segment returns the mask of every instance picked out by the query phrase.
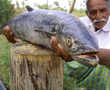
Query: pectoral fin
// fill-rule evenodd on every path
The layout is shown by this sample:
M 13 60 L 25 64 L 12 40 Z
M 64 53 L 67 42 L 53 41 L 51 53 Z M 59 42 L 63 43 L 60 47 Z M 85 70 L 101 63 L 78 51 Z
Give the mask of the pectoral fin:
M 45 30 L 40 30 L 36 29 L 33 31 L 37 32 L 44 33 L 48 36 L 51 37 L 51 36 L 55 36 L 56 34 L 56 32 L 49 32 Z

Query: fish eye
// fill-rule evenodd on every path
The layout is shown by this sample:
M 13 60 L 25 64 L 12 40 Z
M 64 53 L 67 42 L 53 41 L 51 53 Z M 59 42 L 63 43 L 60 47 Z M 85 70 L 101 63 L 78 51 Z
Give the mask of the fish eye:
M 65 40 L 67 46 L 70 47 L 72 46 L 72 42 L 70 37 L 67 37 Z

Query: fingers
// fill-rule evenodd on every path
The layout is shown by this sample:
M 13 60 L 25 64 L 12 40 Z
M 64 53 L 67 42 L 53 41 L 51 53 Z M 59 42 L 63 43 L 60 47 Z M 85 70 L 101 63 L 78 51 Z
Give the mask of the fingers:
M 68 60 L 72 60 L 70 56 L 64 49 L 58 41 L 58 39 L 57 41 L 55 36 L 52 36 L 51 41 L 50 41 L 52 49 L 57 53 L 55 54 L 62 56 L 65 60 L 70 61 Z
M 58 41 L 57 41 L 55 36 L 52 36 L 50 41 L 51 45 L 51 46 L 53 49 L 57 47 L 58 43 Z
M 51 39 L 51 41 L 50 41 L 52 49 L 59 55 L 61 55 L 59 46 L 57 45 L 59 44 L 58 41 L 57 41 L 55 36 L 52 36 Z
M 60 44 L 58 44 L 59 50 L 61 52 L 59 52 L 65 61 L 69 61 L 72 60 L 71 56 L 66 52 Z
M 14 35 L 11 31 L 8 25 L 4 27 L 3 30 L 3 35 L 5 35 L 9 42 L 15 43 L 13 42 L 15 42 L 14 39 Z
M 17 40 L 15 36 L 13 33 L 12 31 L 11 33 L 10 27 L 8 25 L 4 27 L 3 30 L 3 35 L 5 35 L 9 42 L 14 43 L 18 42 L 18 38 Z

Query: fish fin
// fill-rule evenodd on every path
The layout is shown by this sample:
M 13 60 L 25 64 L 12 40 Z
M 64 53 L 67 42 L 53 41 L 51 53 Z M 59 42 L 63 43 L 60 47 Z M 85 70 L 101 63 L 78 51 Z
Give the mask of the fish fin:
M 55 36 L 56 34 L 56 32 L 50 32 L 42 30 L 41 30 L 35 29 L 37 30 L 33 30 L 37 32 L 45 33 L 49 36 Z
M 31 6 L 28 5 L 24 8 L 26 8 L 28 12 L 30 12 L 34 10 Z

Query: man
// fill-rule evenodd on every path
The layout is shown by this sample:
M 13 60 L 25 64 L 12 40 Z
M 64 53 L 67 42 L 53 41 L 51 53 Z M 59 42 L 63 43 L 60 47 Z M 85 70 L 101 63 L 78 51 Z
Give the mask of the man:
M 110 2 L 107 3 L 108 7 L 107 9 L 106 4 L 103 3 L 104 0 L 99 0 L 99 3 L 98 0 L 94 4 L 94 0 L 88 0 L 87 3 L 87 12 L 86 10 L 87 16 L 85 17 L 80 18 L 82 22 L 86 25 L 88 29 L 94 33 L 97 38 L 99 42 L 99 46 L 100 48 L 104 48 L 106 49 L 101 49 L 99 50 L 103 53 L 105 52 L 109 52 L 110 46 L 109 38 L 110 36 L 109 37 L 110 19 L 109 15 L 110 9 L 109 11 L 110 7 L 108 3 L 110 3 Z M 109 59 L 110 58 L 106 58 L 107 59 L 105 63 L 105 58 L 104 56 L 104 60 L 101 54 L 101 57 L 99 54 L 99 56 L 101 60 L 100 59 L 100 64 L 102 64 L 110 66 Z M 109 0 L 105 0 L 105 2 L 107 1 Z M 91 5 L 91 1 L 93 2 Z M 102 6 L 101 4 L 102 2 Z M 104 33 L 104 37 L 103 35 Z
M 109 43 L 110 35 L 110 24 L 109 9 L 109 5 L 107 1 L 109 0 L 88 0 L 86 6 L 87 4 L 87 9 L 86 13 L 88 17 L 87 19 L 87 17 L 80 20 L 82 20 L 85 24 L 88 28 L 88 30 L 89 28 L 91 32 L 92 31 L 98 40 L 99 46 L 101 48 L 99 54 L 98 54 L 100 61 L 99 59 L 99 63 L 102 65 L 99 65 L 94 69 L 93 70 L 88 76 L 84 82 L 82 82 L 82 85 L 86 85 L 87 89 L 94 90 L 110 90 L 110 76 L 109 78 L 110 72 L 109 74 L 110 70 L 109 71 L 110 63 L 110 41 Z M 101 66 L 104 65 L 106 66 Z M 87 84 L 88 82 L 88 86 Z
M 87 88 L 89 88 L 91 90 L 90 88 L 92 88 L 92 90 L 109 90 L 110 89 L 110 83 L 109 83 L 110 77 L 109 76 L 110 75 L 109 72 L 110 72 L 109 68 L 107 68 L 107 67 L 110 67 L 110 52 L 109 52 L 110 51 L 110 42 L 109 42 L 109 39 L 110 39 L 110 18 L 109 18 L 109 10 L 108 9 L 110 9 L 109 7 L 109 2 L 106 1 L 106 0 L 97 0 L 96 2 L 95 0 L 88 0 L 88 2 L 87 2 L 87 12 L 86 12 L 89 18 L 88 19 L 85 19 L 83 18 L 83 20 L 82 20 L 83 22 L 87 20 L 89 21 L 85 22 L 86 23 L 86 27 L 88 25 L 88 27 L 95 35 L 96 36 L 99 42 L 99 46 L 101 48 L 100 51 L 98 55 L 100 59 L 99 63 L 102 64 L 97 66 L 96 69 L 93 70 L 90 75 L 88 76 L 88 78 L 86 78 L 86 81 L 83 82 L 83 84 L 87 84 L 88 83 L 89 85 L 87 85 Z M 108 5 L 108 7 L 106 7 L 106 4 Z M 101 66 L 101 65 L 105 65 L 105 66 Z M 107 66 L 106 68 L 105 66 Z M 93 22 L 91 23 L 91 22 Z M 93 27 L 93 26 L 95 26 Z M 96 80 L 98 80 L 96 81 Z M 106 57 L 105 57 L 106 56 Z M 97 82 L 98 81 L 98 82 Z
M 67 70 L 71 72 L 69 73 L 72 74 L 72 73 L 77 75 L 76 78 L 78 79 L 79 85 L 87 88 L 87 90 L 110 90 L 110 59 L 110 29 L 110 25 L 109 10 L 110 8 L 108 0 L 88 0 L 86 6 L 87 4 L 87 10 L 86 12 L 88 17 L 81 18 L 82 22 L 85 23 L 85 24 L 90 31 L 92 31 L 98 40 L 99 45 L 100 49 L 98 56 L 100 60 L 99 59 L 100 66 L 99 64 L 96 68 L 88 67 L 85 66 L 77 63 L 74 63 L 74 61 L 68 63 L 69 69 Z M 54 43 L 56 47 L 59 44 L 56 44 L 55 37 L 53 37 L 52 41 L 52 45 L 54 49 Z M 60 53 L 62 49 L 59 46 L 59 49 L 56 50 L 58 54 L 58 50 L 59 50 Z M 66 55 L 62 53 L 63 57 L 64 56 Z

